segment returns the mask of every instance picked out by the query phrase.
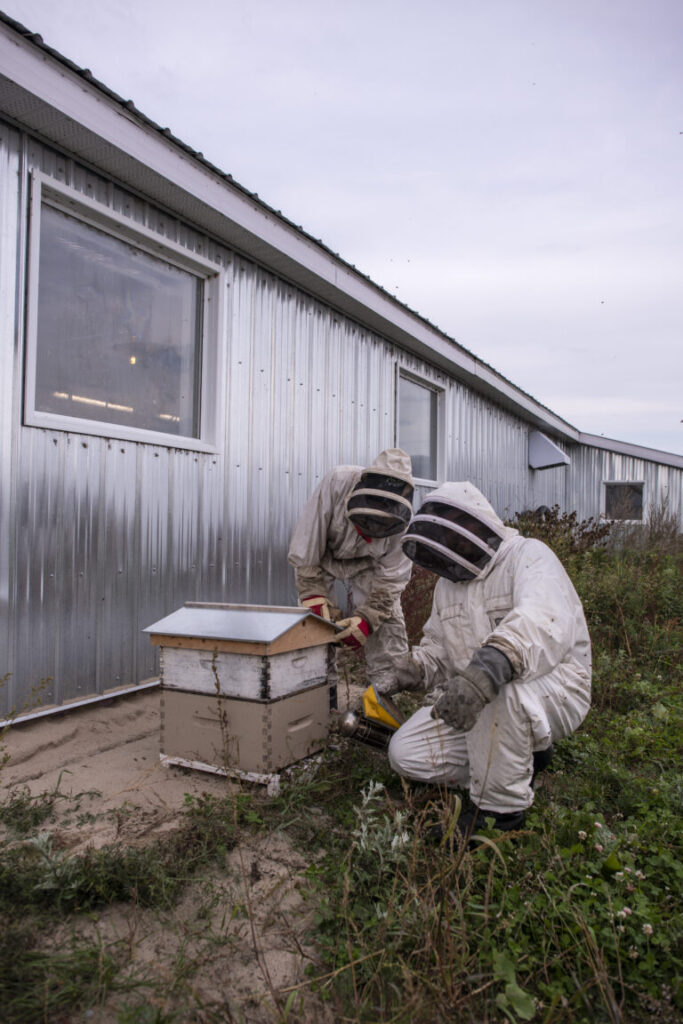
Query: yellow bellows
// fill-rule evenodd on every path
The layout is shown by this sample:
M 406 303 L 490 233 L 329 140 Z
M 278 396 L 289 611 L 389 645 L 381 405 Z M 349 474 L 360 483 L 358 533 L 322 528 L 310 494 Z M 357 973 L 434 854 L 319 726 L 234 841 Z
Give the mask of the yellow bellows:
M 405 719 L 402 713 L 390 698 L 377 695 L 372 685 L 366 689 L 363 695 L 363 710 L 366 717 L 379 722 L 394 729 L 398 729 Z

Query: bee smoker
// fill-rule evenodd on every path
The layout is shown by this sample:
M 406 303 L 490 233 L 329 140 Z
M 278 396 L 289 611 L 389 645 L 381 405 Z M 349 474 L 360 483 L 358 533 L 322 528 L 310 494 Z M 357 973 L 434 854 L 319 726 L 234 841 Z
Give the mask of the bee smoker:
M 378 749 L 387 749 L 391 737 L 404 721 L 404 716 L 390 698 L 381 697 L 375 693 L 374 689 L 371 685 L 363 694 L 363 713 L 348 710 L 341 715 L 339 721 L 339 729 L 342 735 L 349 737 Z

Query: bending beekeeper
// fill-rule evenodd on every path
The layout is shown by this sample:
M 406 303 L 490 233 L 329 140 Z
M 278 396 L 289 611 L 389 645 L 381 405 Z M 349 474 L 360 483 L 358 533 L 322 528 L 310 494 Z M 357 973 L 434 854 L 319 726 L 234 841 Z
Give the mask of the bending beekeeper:
M 591 670 L 590 640 L 581 604 L 568 575 L 554 553 L 541 541 L 521 537 L 516 530 L 505 526 L 481 492 L 469 482 L 446 483 L 428 495 L 402 539 L 403 550 L 412 561 L 438 575 L 432 610 L 419 645 L 400 663 L 395 681 L 380 683 L 379 690 L 387 696 L 405 689 L 428 691 L 429 706 L 420 708 L 393 736 L 388 751 L 393 770 L 410 779 L 468 789 L 473 806 L 458 821 L 459 830 L 466 834 L 477 818 L 493 817 L 497 829 L 519 829 L 534 798 L 532 784 L 535 763 L 542 767 L 549 759 L 553 742 L 574 732 L 586 716 L 590 704 Z
M 299 601 L 303 606 L 343 627 L 336 637 L 338 643 L 354 648 L 364 647 L 369 682 L 389 685 L 394 682 L 396 662 L 407 655 L 409 649 L 400 598 L 411 574 L 412 564 L 401 548 L 401 537 L 406 529 L 412 513 L 413 482 L 410 457 L 401 449 L 386 449 L 369 467 L 341 465 L 327 473 L 303 509 L 291 538 L 288 560 L 294 568 Z M 338 579 L 349 586 L 353 609 L 351 616 L 345 617 L 335 602 L 334 586 Z

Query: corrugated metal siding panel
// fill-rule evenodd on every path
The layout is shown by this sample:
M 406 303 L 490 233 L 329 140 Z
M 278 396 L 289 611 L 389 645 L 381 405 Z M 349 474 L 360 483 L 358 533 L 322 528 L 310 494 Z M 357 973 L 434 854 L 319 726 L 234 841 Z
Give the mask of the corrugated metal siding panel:
M 660 496 L 661 500 L 666 502 L 666 507 L 670 515 L 677 519 L 679 532 L 683 532 L 683 471 L 660 465 L 655 466 L 647 464 L 648 471 L 656 471 L 656 480 L 654 484 L 653 494 Z
M 16 327 L 17 265 L 18 212 L 18 181 L 21 168 L 20 151 L 20 135 L 0 121 L 0 680 L 12 667 L 13 636 L 10 618 L 10 609 L 13 598 L 11 587 L 13 554 L 12 539 L 14 516 L 14 493 L 12 467 L 13 424 L 18 413 L 15 403 L 16 386 L 15 382 L 16 368 L 15 350 L 17 346 Z M 16 677 L 9 677 L 0 690 L 0 709 L 4 700 L 9 707 L 16 705 Z
M 394 353 L 390 344 L 348 322 L 319 303 L 245 261 L 235 261 L 232 285 L 232 331 L 230 336 L 227 457 L 231 482 L 227 492 L 226 520 L 231 599 L 275 603 L 295 600 L 292 575 L 285 557 L 292 525 L 302 506 L 330 467 L 340 463 L 365 463 L 384 447 L 393 445 Z
M 564 510 L 570 511 L 567 506 L 567 484 L 572 470 L 564 466 L 542 470 L 529 471 L 531 477 L 530 496 L 527 508 L 536 509 L 542 506 L 552 507 L 557 504 Z
M 138 540 L 137 553 L 137 613 L 134 636 L 129 635 L 127 647 L 134 644 L 137 657 L 137 673 L 135 681 L 153 676 L 158 672 L 158 652 L 139 631 L 174 610 L 169 595 L 169 578 L 172 574 L 172 562 L 167 541 L 169 513 L 171 508 L 170 489 L 170 463 L 176 453 L 162 446 L 150 447 L 138 455 L 141 466 L 138 476 L 137 501 Z M 99 644 L 101 662 L 109 655 L 109 644 L 104 630 Z
M 140 557 L 139 483 L 146 472 L 150 453 L 143 447 L 127 442 L 102 440 L 100 444 L 102 478 L 100 488 L 99 524 L 101 533 L 99 549 L 98 576 L 99 591 L 97 601 L 99 608 L 97 693 L 137 681 L 137 638 L 131 635 L 131 623 L 138 622 L 139 604 L 139 575 L 142 568 Z M 141 467 L 138 466 L 138 446 L 141 450 Z
M 453 479 L 469 479 L 484 493 L 501 517 L 507 518 L 528 507 L 530 500 L 527 458 L 527 427 L 508 413 L 458 384 L 453 390 L 451 396 L 453 421 L 455 425 L 452 461 L 449 470 Z
M 683 531 L 683 472 L 675 467 L 670 467 L 631 456 L 586 446 L 573 446 L 570 451 L 572 462 L 572 471 L 569 477 L 568 502 L 570 508 L 575 508 L 580 518 L 599 515 L 604 509 L 604 483 L 619 481 L 644 482 L 643 497 L 646 517 L 652 508 L 666 507 L 669 514 L 677 520 L 679 529 Z
M 96 689 L 101 692 L 97 671 L 98 605 L 103 582 L 102 566 L 106 563 L 115 582 L 121 569 L 122 559 L 113 560 L 105 547 L 104 558 L 100 541 L 106 541 L 109 532 L 108 515 L 109 492 L 124 496 L 129 487 L 124 477 L 114 485 L 110 474 L 103 474 L 103 440 L 62 434 L 52 452 L 46 447 L 43 454 L 47 459 L 54 459 L 57 476 L 55 489 L 59 534 L 55 539 L 59 552 L 55 593 L 56 605 L 49 632 L 54 632 L 59 652 L 55 674 L 55 702 L 59 703 L 86 695 Z M 106 628 L 115 633 L 117 602 L 111 601 Z M 125 524 L 115 523 L 121 534 L 120 547 L 126 547 Z
M 15 660 L 8 665 L 23 692 L 15 694 L 11 706 L 22 707 L 34 687 L 49 677 L 55 681 L 40 695 L 45 703 L 62 700 L 56 675 L 60 646 L 56 623 L 61 601 L 61 578 L 63 523 L 59 439 L 37 431 L 26 437 L 19 453 L 18 464 L 21 468 L 16 474 L 16 502 L 13 521 L 10 525 L 10 535 L 13 546 L 13 560 L 8 614 L 13 627 Z

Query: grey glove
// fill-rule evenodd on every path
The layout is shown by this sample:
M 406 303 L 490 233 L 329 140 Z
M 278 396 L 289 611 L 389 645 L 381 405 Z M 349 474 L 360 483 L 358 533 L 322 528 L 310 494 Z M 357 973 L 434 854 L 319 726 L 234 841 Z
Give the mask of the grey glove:
M 496 648 L 491 646 L 484 646 L 477 652 L 469 665 L 457 675 L 447 682 L 442 693 L 436 700 L 432 709 L 432 717 L 440 718 L 448 725 L 461 732 L 467 732 L 472 729 L 483 709 L 498 693 L 503 685 L 511 681 L 513 674 L 512 666 L 506 656 Z
M 391 672 L 373 684 L 375 690 L 378 695 L 387 697 L 399 692 L 409 690 L 417 690 L 423 688 L 423 676 L 421 664 L 414 661 L 410 653 L 406 653 L 393 664 Z

